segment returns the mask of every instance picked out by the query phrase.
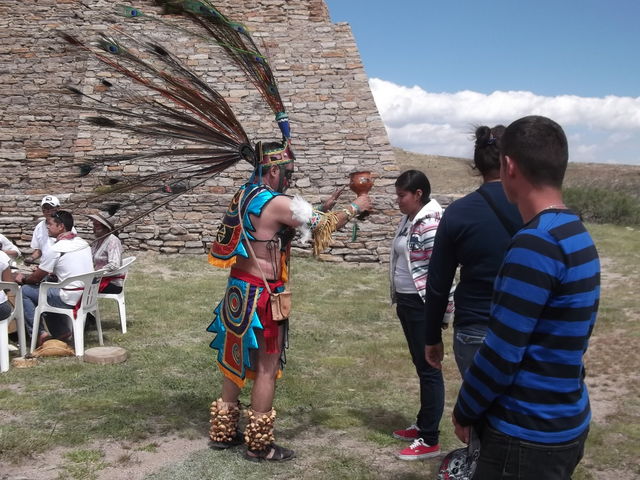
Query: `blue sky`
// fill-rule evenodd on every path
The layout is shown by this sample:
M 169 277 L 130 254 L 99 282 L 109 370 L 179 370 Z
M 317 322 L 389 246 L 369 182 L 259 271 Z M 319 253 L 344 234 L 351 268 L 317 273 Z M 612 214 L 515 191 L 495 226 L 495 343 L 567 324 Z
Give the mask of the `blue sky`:
M 569 137 L 571 161 L 640 164 L 640 0 L 451 0 L 447 2 L 428 0 L 326 0 L 333 22 L 347 22 L 351 25 L 377 104 L 393 145 L 415 152 L 470 157 L 472 150 L 470 135 L 476 125 L 505 124 L 527 114 L 547 115 L 562 124 Z

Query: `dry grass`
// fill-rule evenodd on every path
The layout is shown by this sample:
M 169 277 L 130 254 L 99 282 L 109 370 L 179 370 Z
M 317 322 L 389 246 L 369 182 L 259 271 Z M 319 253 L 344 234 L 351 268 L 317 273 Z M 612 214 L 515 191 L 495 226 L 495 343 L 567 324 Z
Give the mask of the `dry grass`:
M 472 161 L 468 159 L 411 153 L 395 148 L 397 163 L 401 171 L 412 168 L 420 169 L 426 173 L 430 180 L 434 192 L 438 194 L 461 195 L 468 193 L 479 186 L 481 180 L 471 167 Z M 628 193 L 636 197 L 640 197 L 640 165 L 627 165 L 576 163 L 570 162 L 568 166 L 565 181 L 565 187 L 586 187 L 608 189 Z

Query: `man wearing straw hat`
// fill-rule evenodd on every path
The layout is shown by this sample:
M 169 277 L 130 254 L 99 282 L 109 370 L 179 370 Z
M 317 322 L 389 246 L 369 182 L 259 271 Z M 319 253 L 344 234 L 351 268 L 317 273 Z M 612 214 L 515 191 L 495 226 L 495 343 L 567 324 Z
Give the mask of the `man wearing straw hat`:
M 118 269 L 121 265 L 123 250 L 122 243 L 115 232 L 115 226 L 106 218 L 100 214 L 89 214 L 88 216 L 92 221 L 95 239 L 91 244 L 91 249 L 95 270 L 104 269 L 108 272 Z M 103 276 L 104 284 L 101 282 L 100 292 L 116 294 L 122 292 L 123 279 L 114 277 Z

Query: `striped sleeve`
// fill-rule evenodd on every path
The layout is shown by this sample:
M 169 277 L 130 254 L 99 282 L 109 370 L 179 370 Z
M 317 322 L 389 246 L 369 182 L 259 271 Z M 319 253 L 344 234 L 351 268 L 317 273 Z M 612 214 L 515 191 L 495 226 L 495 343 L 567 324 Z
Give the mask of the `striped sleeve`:
M 428 275 L 428 268 L 432 253 L 439 220 L 427 217 L 416 224 L 413 229 L 409 241 L 409 252 L 412 277 L 417 290 L 424 300 Z

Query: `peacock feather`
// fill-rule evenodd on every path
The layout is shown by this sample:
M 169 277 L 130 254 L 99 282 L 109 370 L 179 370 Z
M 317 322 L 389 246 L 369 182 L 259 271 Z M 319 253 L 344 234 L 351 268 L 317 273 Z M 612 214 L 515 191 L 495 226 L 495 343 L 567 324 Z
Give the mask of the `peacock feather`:
M 207 0 L 155 0 L 156 4 L 162 5 L 166 14 L 179 14 L 191 20 L 194 28 L 177 27 L 182 31 L 208 42 L 212 42 L 222 47 L 228 56 L 245 74 L 259 92 L 274 113 L 277 122 L 285 139 L 290 139 L 290 127 L 284 105 L 279 92 L 277 82 L 267 59 L 260 51 L 253 39 L 248 28 L 244 25 L 229 19 Z M 140 9 L 129 6 L 120 5 L 119 10 L 120 14 L 130 19 L 142 20 L 162 23 L 166 25 L 168 22 L 157 16 L 144 14 Z
M 72 47 L 101 62 L 109 73 L 109 80 L 103 78 L 93 94 L 69 85 L 66 91 L 77 98 L 69 107 L 82 112 L 83 120 L 101 130 L 115 130 L 142 140 L 150 146 L 143 151 L 94 156 L 80 165 L 80 176 L 88 176 L 96 172 L 122 172 L 129 165 L 140 166 L 137 172 L 117 177 L 107 175 L 107 180 L 90 194 L 73 202 L 76 208 L 98 207 L 111 213 L 121 212 L 120 228 L 127 226 L 206 182 L 214 176 L 243 160 L 256 166 L 259 160 L 245 131 L 223 96 L 159 43 L 130 33 L 124 27 L 112 26 L 93 43 L 66 32 L 60 32 L 61 37 Z M 269 63 L 259 50 L 245 26 L 228 18 L 206 0 L 154 0 L 163 7 L 164 15 L 150 14 L 135 7 L 124 5 L 116 6 L 120 18 L 165 25 L 165 30 L 191 34 L 201 40 L 218 45 L 247 76 L 276 115 L 276 119 L 285 139 L 290 137 L 288 119 Z M 186 23 L 174 15 L 190 19 Z

